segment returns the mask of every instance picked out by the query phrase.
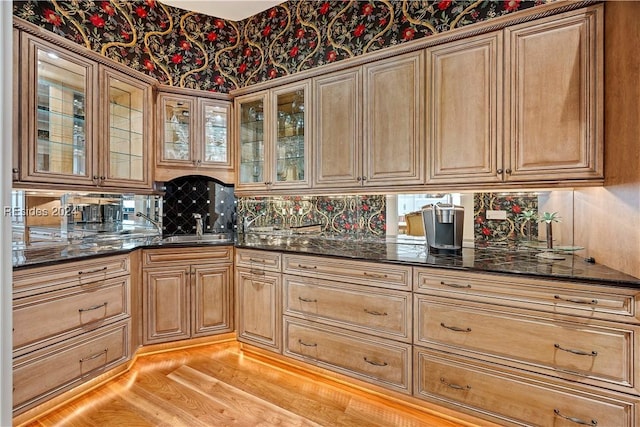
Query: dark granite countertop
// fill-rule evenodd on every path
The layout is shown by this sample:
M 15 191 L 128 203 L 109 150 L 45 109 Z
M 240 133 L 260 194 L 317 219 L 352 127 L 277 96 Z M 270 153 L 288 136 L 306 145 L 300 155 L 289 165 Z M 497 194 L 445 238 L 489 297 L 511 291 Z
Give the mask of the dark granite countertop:
M 612 269 L 600 264 L 587 262 L 584 258 L 570 253 L 561 254 L 563 260 L 551 260 L 538 257 L 539 251 L 528 249 L 518 249 L 501 247 L 483 248 L 464 248 L 460 254 L 441 254 L 427 253 L 425 242 L 393 239 L 381 240 L 360 240 L 353 238 L 323 238 L 299 236 L 277 236 L 239 235 L 235 246 L 240 248 L 279 251 L 289 253 L 328 256 L 358 260 L 374 261 L 451 269 L 523 275 L 579 281 L 584 281 L 613 286 L 640 287 L 640 279 Z
M 140 248 L 183 247 L 223 245 L 232 245 L 241 248 L 333 257 L 450 269 L 522 275 L 570 280 L 616 286 L 640 287 L 640 279 L 620 272 L 600 264 L 587 262 L 582 257 L 568 253 L 562 255 L 563 260 L 547 260 L 537 256 L 540 252 L 528 249 L 502 248 L 464 248 L 460 254 L 429 254 L 423 241 L 408 239 L 364 239 L 351 237 L 324 236 L 241 234 L 228 240 L 200 242 L 166 242 L 159 237 L 129 238 L 105 242 L 62 245 L 36 249 L 13 250 L 13 264 L 14 270 L 36 266 L 54 265 L 61 262 L 74 261 L 89 257 L 107 256 L 128 252 Z

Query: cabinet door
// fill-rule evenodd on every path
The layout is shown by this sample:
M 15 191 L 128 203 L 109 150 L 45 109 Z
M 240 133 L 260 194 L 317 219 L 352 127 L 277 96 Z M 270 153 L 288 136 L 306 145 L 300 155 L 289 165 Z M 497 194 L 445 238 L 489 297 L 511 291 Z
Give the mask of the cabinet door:
M 190 266 L 185 267 L 146 269 L 143 274 L 143 325 L 144 333 L 143 344 L 149 344 L 190 338 Z
M 93 163 L 96 125 L 94 103 L 98 77 L 95 63 L 26 34 L 22 34 L 22 77 L 26 79 L 23 83 L 22 104 L 22 142 L 23 146 L 21 176 L 21 180 L 58 183 L 81 184 L 94 184 L 93 173 L 95 167 Z
M 428 183 L 497 182 L 502 182 L 502 173 L 498 174 L 498 161 L 502 162 L 501 109 L 499 105 L 502 98 L 502 31 L 429 48 L 426 52 L 427 58 L 427 113 Z
M 157 100 L 158 116 L 158 136 L 160 140 L 160 144 L 158 144 L 156 164 L 164 166 L 194 167 L 195 150 L 193 140 L 194 119 L 193 116 L 196 106 L 194 99 L 190 97 L 167 94 L 159 94 Z
M 586 179 L 603 178 L 602 96 L 603 66 L 603 6 L 593 7 L 513 27 L 506 30 L 505 75 L 508 80 L 505 86 L 505 136 L 507 140 L 505 157 L 505 181 Z
M 277 273 L 270 273 L 260 270 L 237 269 L 235 282 L 237 287 L 236 294 L 238 299 L 237 304 L 238 319 L 237 324 L 238 341 L 247 343 L 270 350 L 280 352 L 282 347 L 281 332 L 281 276 Z
M 193 276 L 193 288 L 191 312 L 192 337 L 209 335 L 233 330 L 232 319 L 232 269 L 231 265 L 222 266 L 218 265 L 195 265 L 190 268 Z
M 271 184 L 273 180 L 271 175 L 269 155 L 268 127 L 268 113 L 267 92 L 260 93 L 236 98 L 235 107 L 239 132 L 238 136 L 239 144 L 239 164 L 237 169 L 238 177 L 237 187 L 244 189 L 263 189 Z
M 107 94 L 102 99 L 103 103 L 101 109 L 103 115 L 102 142 L 103 152 L 101 157 L 100 180 L 101 184 L 126 187 L 150 187 L 150 166 L 149 151 L 151 132 L 151 121 L 152 90 L 150 85 L 135 80 L 121 73 L 101 67 L 102 93 Z
M 198 135 L 198 142 L 196 146 L 197 150 L 195 158 L 196 166 L 201 167 L 221 169 L 231 169 L 233 166 L 233 159 L 232 152 L 229 141 L 230 104 L 227 102 L 200 98 L 198 101 L 198 119 L 197 123 Z
M 350 70 L 340 72 L 313 79 L 314 101 L 316 108 L 314 116 L 314 160 L 315 158 L 313 187 L 328 187 L 361 186 L 362 172 L 361 97 L 361 69 Z
M 421 51 L 396 57 L 364 66 L 364 93 L 363 102 L 365 114 L 363 127 L 364 133 L 363 151 L 365 165 L 362 177 L 364 185 L 422 184 L 424 180 L 424 145 L 423 118 L 424 92 L 423 88 L 424 72 L 424 57 Z
M 308 165 L 309 141 L 308 123 L 309 109 L 304 107 L 311 105 L 309 101 L 310 83 L 289 85 L 271 92 L 272 109 L 276 112 L 273 120 L 277 120 L 277 125 L 271 127 L 272 137 L 274 144 L 274 150 L 271 167 L 275 171 L 273 183 L 274 187 L 293 188 L 303 188 L 309 186 L 309 170 Z

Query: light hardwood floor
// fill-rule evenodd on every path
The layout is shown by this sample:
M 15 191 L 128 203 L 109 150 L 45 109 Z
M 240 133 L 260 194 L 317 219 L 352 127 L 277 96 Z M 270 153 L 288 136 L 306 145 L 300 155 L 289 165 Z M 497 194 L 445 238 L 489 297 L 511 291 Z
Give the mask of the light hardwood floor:
M 50 414 L 28 424 L 29 427 L 55 426 L 73 427 L 140 426 L 194 427 L 203 426 L 358 426 L 439 426 L 450 427 L 464 425 L 410 408 L 405 408 L 355 389 L 327 381 L 310 373 L 248 357 L 240 350 L 237 343 L 223 343 L 143 356 L 138 359 L 130 371 Z

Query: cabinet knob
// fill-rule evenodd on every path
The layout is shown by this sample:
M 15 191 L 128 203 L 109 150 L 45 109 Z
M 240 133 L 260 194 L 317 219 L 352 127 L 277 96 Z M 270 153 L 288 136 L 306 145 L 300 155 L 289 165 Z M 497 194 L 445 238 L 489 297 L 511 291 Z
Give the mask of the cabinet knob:
M 504 172 L 503 169 L 497 169 L 497 174 L 502 174 Z
M 201 160 L 197 160 L 194 162 L 196 167 L 200 166 L 202 162 Z
M 511 169 L 507 169 L 505 170 L 506 174 L 511 174 L 512 172 L 512 170 Z
M 367 179 L 366 175 L 365 177 L 364 175 L 362 178 L 362 181 L 366 181 Z
M 12 171 L 12 173 L 17 174 L 19 173 L 19 169 L 17 168 L 13 168 Z
M 358 176 L 357 179 L 358 182 L 362 181 L 362 177 Z

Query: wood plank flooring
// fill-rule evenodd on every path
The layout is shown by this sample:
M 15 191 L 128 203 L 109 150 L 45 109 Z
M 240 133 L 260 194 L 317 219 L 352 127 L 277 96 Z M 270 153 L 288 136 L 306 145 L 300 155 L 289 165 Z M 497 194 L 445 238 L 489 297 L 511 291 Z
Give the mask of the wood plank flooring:
M 69 427 L 140 427 L 285 426 L 289 427 L 322 426 L 358 426 L 403 427 L 424 426 L 451 427 L 463 425 L 409 408 L 402 408 L 395 404 L 342 385 L 333 384 L 312 374 L 295 369 L 285 369 L 248 357 L 241 352 L 237 343 L 222 343 L 140 357 L 130 371 L 63 407 L 28 424 L 29 427 L 60 426 Z

